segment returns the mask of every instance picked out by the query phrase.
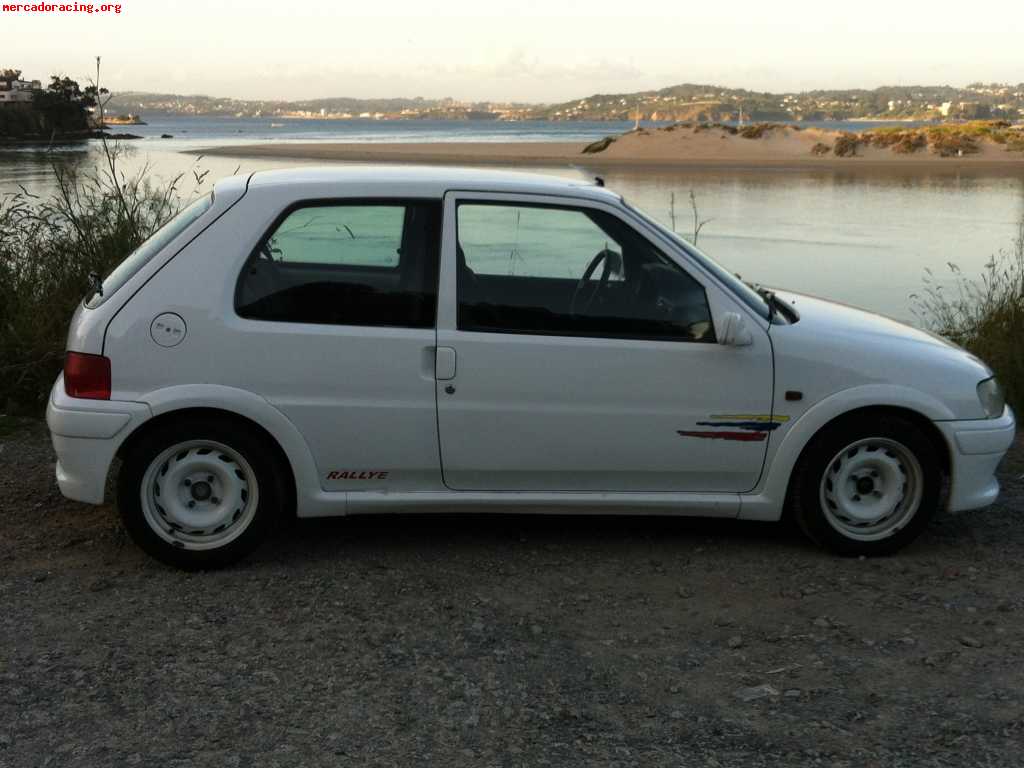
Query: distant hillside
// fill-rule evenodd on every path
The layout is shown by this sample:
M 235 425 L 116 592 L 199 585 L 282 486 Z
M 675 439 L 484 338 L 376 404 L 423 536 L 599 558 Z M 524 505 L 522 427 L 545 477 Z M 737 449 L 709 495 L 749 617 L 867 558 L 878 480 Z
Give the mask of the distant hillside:
M 615 94 L 597 94 L 561 104 L 517 104 L 490 102 L 462 102 L 451 99 L 399 98 L 364 99 L 341 97 L 293 101 L 271 100 L 246 100 L 198 95 L 185 95 L 127 92 L 114 95 L 106 109 L 112 113 L 162 113 L 195 115 L 353 118 L 368 117 L 391 119 L 480 119 L 633 120 L 636 116 L 648 120 L 720 122 L 740 118 L 762 121 L 877 119 L 989 119 L 1024 120 L 1024 85 L 974 83 L 963 88 L 948 86 L 887 86 L 874 89 L 842 89 L 779 93 L 760 92 L 712 85 L 684 83 L 657 90 Z
M 113 112 L 182 114 L 193 115 L 255 117 L 268 116 L 323 117 L 403 117 L 410 118 L 437 117 L 441 118 L 494 117 L 499 111 L 489 103 L 466 103 L 448 99 L 402 98 L 381 98 L 365 99 L 341 97 L 291 101 L 273 100 L 247 100 L 201 95 L 185 95 L 138 92 L 125 92 L 114 95 L 106 109 Z
M 737 119 L 742 111 L 744 118 L 755 120 L 838 120 L 876 118 L 889 119 L 983 119 L 994 118 L 1016 120 L 1024 118 L 1024 83 L 1013 85 L 976 83 L 963 88 L 947 86 L 889 86 L 872 89 L 824 90 L 782 93 L 759 92 L 701 84 L 681 84 L 657 90 L 616 94 L 598 94 L 568 102 L 535 108 L 535 116 L 557 120 L 634 119 L 638 114 L 641 119 L 714 122 Z

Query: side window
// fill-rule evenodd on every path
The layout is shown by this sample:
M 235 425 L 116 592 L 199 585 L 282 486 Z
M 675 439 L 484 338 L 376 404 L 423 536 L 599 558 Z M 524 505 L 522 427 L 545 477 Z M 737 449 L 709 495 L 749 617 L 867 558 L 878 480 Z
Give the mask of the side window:
M 261 241 L 247 261 L 239 278 L 234 302 L 239 316 L 268 321 L 373 326 L 433 327 L 435 322 L 440 238 L 440 202 L 429 201 L 390 201 L 369 203 L 315 202 L 291 208 Z
M 714 331 L 704 287 L 621 220 L 599 210 L 551 206 L 462 203 L 457 208 L 458 252 L 458 327 L 462 330 L 496 332 L 714 342 Z
M 393 269 L 399 266 L 405 207 L 392 205 L 325 205 L 299 208 L 287 215 L 270 237 L 266 246 L 273 258 L 282 263 L 372 267 Z
M 594 255 L 608 248 L 621 256 L 621 247 L 585 215 L 579 211 L 561 208 L 466 204 L 459 207 L 459 241 L 464 251 L 469 268 L 477 275 L 519 276 L 576 279 L 583 275 Z M 609 279 L 622 280 L 620 258 Z M 600 274 L 596 269 L 592 279 L 599 279 Z

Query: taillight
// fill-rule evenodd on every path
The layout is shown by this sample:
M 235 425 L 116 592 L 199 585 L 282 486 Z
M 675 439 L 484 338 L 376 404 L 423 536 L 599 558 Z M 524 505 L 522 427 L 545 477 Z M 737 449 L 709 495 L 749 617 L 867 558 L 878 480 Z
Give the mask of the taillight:
M 67 395 L 77 398 L 109 400 L 111 395 L 111 364 L 109 359 L 104 356 L 67 351 L 64 364 L 64 382 Z

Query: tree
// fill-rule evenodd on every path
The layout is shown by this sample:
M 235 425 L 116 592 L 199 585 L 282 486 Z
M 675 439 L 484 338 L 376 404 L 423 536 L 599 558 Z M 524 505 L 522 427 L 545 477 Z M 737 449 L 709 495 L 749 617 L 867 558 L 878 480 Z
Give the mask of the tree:
M 22 70 L 10 68 L 0 69 L 0 81 L 6 82 L 10 82 L 21 79 Z
M 59 100 L 65 103 L 82 103 L 83 94 L 78 83 L 67 76 L 52 75 L 50 83 L 46 90 Z
M 87 107 L 94 107 L 98 106 L 100 100 L 109 93 L 108 89 L 104 88 L 97 89 L 95 85 L 90 85 L 82 90 L 81 104 Z M 103 99 L 104 103 L 107 99 Z

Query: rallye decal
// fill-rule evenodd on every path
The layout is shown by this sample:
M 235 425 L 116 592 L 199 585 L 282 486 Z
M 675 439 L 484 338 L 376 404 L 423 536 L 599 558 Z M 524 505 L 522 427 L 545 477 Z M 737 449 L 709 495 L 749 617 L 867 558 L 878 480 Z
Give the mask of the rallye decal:
M 699 421 L 696 426 L 716 428 L 711 430 L 677 430 L 678 434 L 685 437 L 750 442 L 760 442 L 765 440 L 768 434 L 789 420 L 788 416 L 774 416 L 770 414 L 712 414 L 709 421 Z
M 388 471 L 380 471 L 355 470 L 351 471 L 332 471 L 327 474 L 327 480 L 385 480 L 388 476 Z

